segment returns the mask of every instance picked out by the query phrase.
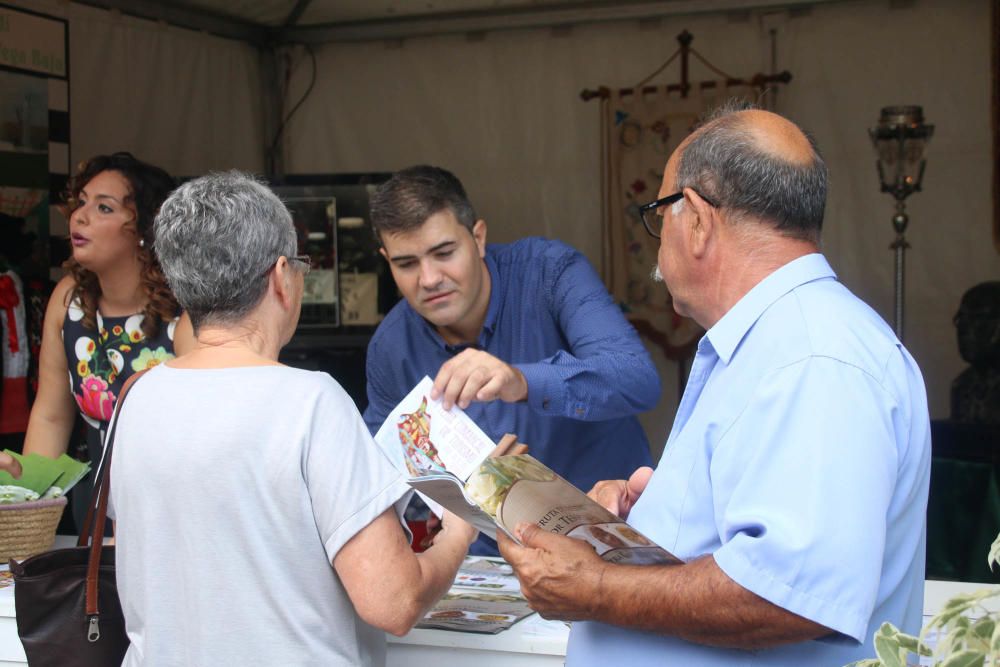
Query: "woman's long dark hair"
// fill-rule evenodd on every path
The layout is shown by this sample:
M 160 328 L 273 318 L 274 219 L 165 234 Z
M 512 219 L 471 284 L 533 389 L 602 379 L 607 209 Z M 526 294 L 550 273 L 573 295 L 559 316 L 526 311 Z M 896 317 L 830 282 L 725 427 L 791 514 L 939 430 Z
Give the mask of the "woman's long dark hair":
M 125 201 L 136 209 L 135 230 L 138 241 L 144 241 L 138 249 L 140 264 L 140 282 L 147 299 L 142 327 L 145 337 L 151 338 L 157 335 L 163 322 L 171 320 L 178 314 L 179 306 L 167 283 L 153 249 L 153 222 L 161 204 L 177 185 L 172 177 L 163 169 L 143 162 L 126 152 L 119 152 L 109 155 L 99 155 L 81 163 L 65 194 L 69 216 L 79 205 L 79 193 L 98 174 L 107 171 L 114 171 L 122 175 L 129 184 L 129 193 Z M 97 328 L 96 318 L 100 289 L 96 274 L 81 265 L 71 256 L 62 266 L 74 277 L 75 285 L 70 295 L 70 301 L 77 298 L 83 311 L 83 324 L 92 330 Z

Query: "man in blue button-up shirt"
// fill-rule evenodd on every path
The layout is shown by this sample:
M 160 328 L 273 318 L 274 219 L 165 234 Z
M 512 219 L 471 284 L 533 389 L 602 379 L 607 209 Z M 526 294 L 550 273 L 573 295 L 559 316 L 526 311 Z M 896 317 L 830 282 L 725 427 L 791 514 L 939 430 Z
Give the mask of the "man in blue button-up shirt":
M 433 397 L 461 407 L 494 440 L 510 432 L 529 445 L 533 455 L 583 490 L 610 475 L 625 476 L 652 462 L 647 441 L 635 414 L 654 407 L 660 395 L 659 378 L 646 350 L 584 256 L 563 243 L 533 237 L 505 245 L 486 245 L 486 222 L 478 219 L 459 180 L 450 171 L 421 165 L 398 172 L 372 196 L 370 218 L 403 299 L 383 320 L 368 347 L 367 388 L 369 403 L 363 417 L 374 434 L 393 408 L 424 375 L 434 378 Z M 495 542 L 482 537 L 471 553 L 496 554 Z
M 872 634 L 885 620 L 912 634 L 920 630 L 930 446 L 925 388 L 917 365 L 879 316 L 842 286 L 817 248 L 826 194 L 826 167 L 812 144 L 794 124 L 774 114 L 752 109 L 726 109 L 692 134 L 668 160 L 658 200 L 642 208 L 648 231 L 661 239 L 657 265 L 680 313 L 689 315 L 705 328 L 674 425 L 657 469 L 598 485 L 590 494 L 684 561 L 682 565 L 638 567 L 607 564 L 585 543 L 525 526 L 519 529 L 524 548 L 503 537 L 499 546 L 517 572 L 530 603 L 548 617 L 574 619 L 566 665 L 835 666 L 873 655 Z

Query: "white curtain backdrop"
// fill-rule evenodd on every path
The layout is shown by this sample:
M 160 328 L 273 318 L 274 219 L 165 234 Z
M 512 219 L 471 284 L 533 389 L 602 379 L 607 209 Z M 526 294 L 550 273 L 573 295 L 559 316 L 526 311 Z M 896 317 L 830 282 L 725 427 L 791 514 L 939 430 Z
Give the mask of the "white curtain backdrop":
M 71 4 L 71 115 L 73 126 L 72 158 L 77 161 L 95 153 L 126 149 L 179 175 L 197 175 L 212 169 L 240 168 L 258 172 L 263 170 L 263 149 L 260 72 L 257 49 L 244 43 L 121 16 Z
M 126 150 L 177 175 L 197 175 L 213 169 L 239 168 L 261 173 L 264 169 L 259 52 L 246 43 L 121 15 L 117 13 L 57 0 L 14 0 L 14 4 L 69 20 L 71 157 L 74 164 L 95 154 Z

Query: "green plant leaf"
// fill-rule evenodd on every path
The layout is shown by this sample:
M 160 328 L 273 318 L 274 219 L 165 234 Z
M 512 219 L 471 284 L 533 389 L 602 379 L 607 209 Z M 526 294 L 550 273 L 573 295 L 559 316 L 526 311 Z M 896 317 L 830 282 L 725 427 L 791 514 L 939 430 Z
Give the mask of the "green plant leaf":
M 1000 652 L 1000 622 L 994 628 L 990 642 L 991 652 Z
M 899 629 L 890 622 L 883 622 L 877 630 L 873 638 L 881 636 L 886 637 L 894 637 L 901 633 Z
M 967 625 L 956 625 L 947 636 L 949 646 L 955 646 L 960 647 L 966 645 L 969 632 Z
M 939 667 L 983 667 L 985 658 L 984 653 L 978 651 L 968 650 L 963 650 L 948 657 L 944 660 L 938 663 Z
M 885 667 L 906 667 L 904 662 L 900 655 L 900 648 L 897 642 L 892 638 L 881 636 L 876 636 L 874 640 L 874 647 L 881 664 Z
M 972 632 L 978 637 L 984 640 L 989 641 L 993 634 L 996 626 L 996 623 L 994 619 L 989 617 L 983 617 L 976 622 L 972 627 Z
M 918 637 L 899 631 L 896 637 L 896 640 L 900 647 L 908 651 L 919 655 L 928 656 L 932 655 L 932 651 L 927 645 L 920 642 Z
M 988 566 L 992 571 L 994 563 L 1000 565 L 1000 533 L 991 546 L 987 561 Z
M 889 622 L 884 622 L 876 632 L 873 638 L 874 647 L 881 664 L 885 667 L 906 667 L 904 662 L 905 650 L 901 649 L 898 639 L 900 633 L 899 629 Z
M 883 667 L 882 662 L 877 659 L 863 659 L 865 660 L 856 661 L 846 666 L 847 667 Z
M 945 608 L 932 618 L 928 625 L 929 628 L 947 628 L 952 624 L 966 612 L 976 605 L 972 603 L 965 603 L 961 606 L 955 606 L 951 608 Z
M 942 610 L 950 610 L 969 603 L 972 602 L 972 593 L 961 593 L 952 597 L 942 606 Z

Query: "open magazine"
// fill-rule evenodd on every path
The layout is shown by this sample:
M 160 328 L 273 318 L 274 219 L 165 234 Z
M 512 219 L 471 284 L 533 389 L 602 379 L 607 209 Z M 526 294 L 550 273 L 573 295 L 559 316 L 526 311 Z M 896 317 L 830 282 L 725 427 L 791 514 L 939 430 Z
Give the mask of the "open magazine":
M 533 523 L 546 530 L 586 541 L 607 561 L 616 563 L 649 564 L 679 562 L 674 556 L 654 543 L 537 460 L 526 454 L 489 457 L 496 445 L 458 406 L 446 411 L 439 402 L 430 398 L 432 381 L 426 376 L 392 411 L 375 436 L 376 441 L 398 468 L 408 476 L 408 484 L 426 498 L 437 514 L 440 506 L 463 518 L 482 532 L 495 538 L 497 527 L 513 539 L 513 530 L 521 522 Z

